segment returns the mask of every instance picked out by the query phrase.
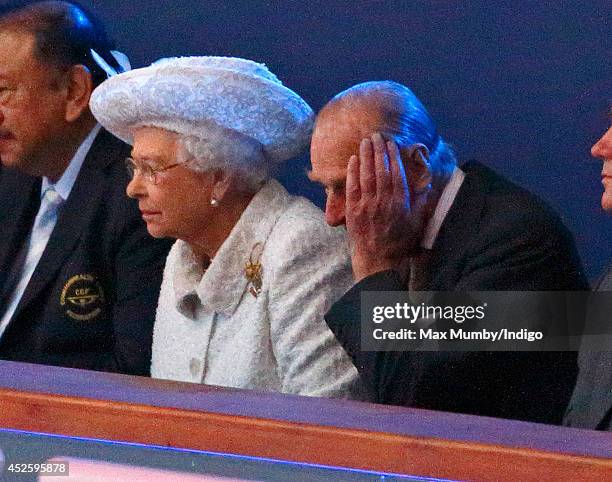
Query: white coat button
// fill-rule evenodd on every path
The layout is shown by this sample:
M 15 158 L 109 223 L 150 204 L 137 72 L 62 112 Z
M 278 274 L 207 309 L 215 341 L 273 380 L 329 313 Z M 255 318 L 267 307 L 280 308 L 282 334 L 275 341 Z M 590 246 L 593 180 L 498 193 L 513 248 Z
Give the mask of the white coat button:
M 190 363 L 189 367 L 191 375 L 195 377 L 199 374 L 200 368 L 200 361 L 196 358 L 192 358 L 190 362 Z

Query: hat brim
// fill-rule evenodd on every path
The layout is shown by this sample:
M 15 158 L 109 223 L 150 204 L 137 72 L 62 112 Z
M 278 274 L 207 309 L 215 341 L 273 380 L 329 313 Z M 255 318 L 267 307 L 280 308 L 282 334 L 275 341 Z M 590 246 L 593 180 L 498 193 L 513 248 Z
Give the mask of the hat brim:
M 205 135 L 205 126 L 214 124 L 233 130 L 257 140 L 262 145 L 267 157 L 278 162 L 298 155 L 308 146 L 313 125 L 313 112 L 306 102 L 294 92 L 281 84 L 255 75 L 216 67 L 197 66 L 192 68 L 184 65 L 173 68 L 166 65 L 163 71 L 154 65 L 148 68 L 133 70 L 113 77 L 102 83 L 92 94 L 90 105 L 93 114 L 108 131 L 128 143 L 133 144 L 134 130 L 145 125 L 172 130 L 180 134 L 199 136 Z

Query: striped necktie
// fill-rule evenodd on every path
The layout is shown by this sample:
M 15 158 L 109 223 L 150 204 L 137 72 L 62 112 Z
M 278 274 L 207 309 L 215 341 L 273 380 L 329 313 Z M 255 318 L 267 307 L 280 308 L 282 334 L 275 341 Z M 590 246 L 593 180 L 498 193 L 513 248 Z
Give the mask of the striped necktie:
M 8 302 L 5 312 L 2 314 L 0 309 L 0 336 L 1 336 L 13 315 L 19 303 L 47 245 L 52 232 L 56 223 L 58 210 L 63 202 L 62 198 L 52 187 L 48 187 L 45 191 L 41 200 L 41 204 L 33 225 L 27 246 L 27 250 L 19 278 Z
M 32 263 L 36 266 L 47 244 L 57 220 L 58 209 L 63 202 L 62 198 L 52 187 L 48 187 L 43 195 L 39 211 L 35 219 L 31 234 L 28 252 L 24 265 L 24 272 L 28 272 L 28 268 L 30 268 Z

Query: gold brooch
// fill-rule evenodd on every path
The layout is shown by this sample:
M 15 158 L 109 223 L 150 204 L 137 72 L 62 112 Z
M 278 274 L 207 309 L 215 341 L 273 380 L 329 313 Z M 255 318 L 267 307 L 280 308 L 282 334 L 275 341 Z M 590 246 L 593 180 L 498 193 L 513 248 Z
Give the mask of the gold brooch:
M 261 292 L 263 280 L 262 281 L 263 267 L 260 262 L 260 258 L 263 250 L 263 244 L 259 242 L 254 245 L 248 261 L 245 265 L 245 276 L 249 283 L 249 291 L 256 299 Z

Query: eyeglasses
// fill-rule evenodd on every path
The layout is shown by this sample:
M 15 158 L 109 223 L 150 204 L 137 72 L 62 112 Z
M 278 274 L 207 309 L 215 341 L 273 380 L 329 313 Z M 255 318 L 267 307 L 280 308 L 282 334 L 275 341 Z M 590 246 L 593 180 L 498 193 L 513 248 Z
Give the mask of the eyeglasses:
M 147 162 L 139 162 L 130 157 L 125 159 L 126 167 L 130 180 L 134 178 L 138 170 L 144 179 L 154 185 L 158 184 L 158 174 L 187 163 L 193 159 L 189 159 L 186 161 L 176 163 L 160 168 L 154 168 Z

